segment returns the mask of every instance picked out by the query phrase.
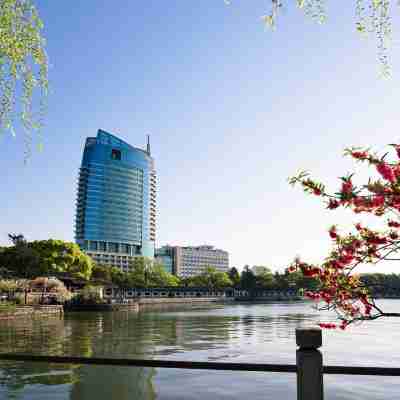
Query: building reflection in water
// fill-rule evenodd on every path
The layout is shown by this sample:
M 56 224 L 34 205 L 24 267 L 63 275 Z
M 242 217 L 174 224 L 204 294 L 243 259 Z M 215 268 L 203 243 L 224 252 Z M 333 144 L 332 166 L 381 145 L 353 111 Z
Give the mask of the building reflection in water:
M 106 400 L 114 399 L 123 400 L 130 400 L 134 399 L 153 400 L 157 398 L 153 384 L 153 378 L 155 375 L 155 368 L 118 367 L 96 366 L 83 366 L 78 369 L 77 373 L 78 379 L 74 384 L 70 393 L 70 400 L 81 400 L 85 399 Z

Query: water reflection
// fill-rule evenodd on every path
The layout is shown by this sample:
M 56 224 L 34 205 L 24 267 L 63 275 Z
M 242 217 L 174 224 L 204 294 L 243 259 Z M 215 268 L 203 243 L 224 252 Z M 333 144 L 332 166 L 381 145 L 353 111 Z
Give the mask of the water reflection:
M 263 305 L 251 305 L 211 306 L 194 309 L 171 308 L 160 311 L 153 309 L 138 314 L 130 312 L 108 313 L 67 313 L 64 318 L 32 319 L 0 322 L 0 351 L 11 352 L 59 355 L 146 358 L 248 362 L 295 363 L 295 328 L 317 323 L 322 316 L 306 305 L 299 303 L 274 303 Z M 154 400 L 177 399 L 238 399 L 252 393 L 252 399 L 265 398 L 266 391 L 280 398 L 291 398 L 295 394 L 294 378 L 284 374 L 224 373 L 211 373 L 207 371 L 182 371 L 145 368 L 56 365 L 33 363 L 1 362 L 0 367 L 0 398 L 32 399 L 109 400 L 114 398 L 119 400 L 132 399 Z M 361 326 L 348 335 L 338 332 L 324 332 L 324 356 L 328 363 L 345 364 L 344 359 L 354 364 L 368 364 L 369 357 L 376 363 L 375 348 L 370 346 L 371 338 Z M 388 346 L 388 336 L 382 338 L 382 321 L 375 325 L 381 334 L 373 340 L 380 340 L 380 352 L 389 356 L 380 358 L 389 362 L 394 359 Z M 346 392 L 335 379 L 330 379 L 330 391 L 334 388 L 334 397 L 352 391 L 347 387 Z M 364 390 L 364 395 L 359 397 L 368 399 L 368 390 Z M 347 382 L 351 385 L 351 380 L 341 379 L 340 383 Z M 400 365 L 400 354 L 395 361 Z M 358 341 L 356 347 L 352 340 Z
M 78 378 L 70 393 L 70 400 L 77 400 L 87 399 L 106 400 L 114 399 L 123 400 L 140 399 L 153 400 L 157 398 L 153 384 L 153 378 L 156 373 L 154 368 L 130 368 L 128 367 L 112 368 L 100 366 L 85 366 L 80 367 L 77 374 Z
M 139 314 L 127 312 L 113 313 L 76 313 L 66 314 L 64 318 L 32 319 L 2 322 L 0 326 L 0 343 L 2 350 L 24 353 L 81 356 L 140 357 L 175 358 L 219 360 L 227 360 L 242 356 L 247 345 L 246 337 L 263 342 L 273 342 L 274 338 L 279 336 L 290 337 L 289 331 L 300 325 L 309 316 L 302 314 L 277 315 L 276 311 L 265 315 L 253 314 L 250 306 L 246 305 L 237 307 L 233 310 L 219 306 L 208 306 L 197 309 L 187 308 L 176 308 L 160 310 L 150 310 Z M 1 393 L 8 397 L 29 398 L 35 385 L 63 387 L 57 397 L 79 400 L 91 397 L 100 400 L 114 398 L 122 400 L 129 398 L 156 400 L 156 393 L 153 382 L 157 372 L 150 368 L 116 368 L 88 366 L 54 365 L 38 363 L 22 363 L 2 362 L 0 375 Z

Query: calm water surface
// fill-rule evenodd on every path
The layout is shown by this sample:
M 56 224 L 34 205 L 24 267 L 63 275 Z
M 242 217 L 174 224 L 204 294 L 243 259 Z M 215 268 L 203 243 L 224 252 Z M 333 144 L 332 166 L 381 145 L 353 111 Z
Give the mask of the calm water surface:
M 295 328 L 333 320 L 333 314 L 321 315 L 305 303 L 281 303 L 211 306 L 195 309 L 165 309 L 160 311 L 104 313 L 69 313 L 62 319 L 22 319 L 11 322 L 0 322 L 0 351 L 56 355 L 124 357 L 206 361 L 239 362 L 295 363 Z M 187 400 L 246 399 L 296 399 L 295 374 L 272 373 L 196 371 L 117 367 L 56 365 L 28 363 L 0 362 L 0 399 L 15 399 L 128 400 L 183 399 Z M 400 319 L 385 319 L 351 328 L 347 331 L 323 331 L 323 350 L 324 364 L 337 365 L 392 366 L 400 367 Z M 400 379 L 341 376 L 324 376 L 326 399 L 386 399 L 398 399 L 400 395 Z M 380 303 L 388 311 L 399 311 L 400 300 L 385 300 Z

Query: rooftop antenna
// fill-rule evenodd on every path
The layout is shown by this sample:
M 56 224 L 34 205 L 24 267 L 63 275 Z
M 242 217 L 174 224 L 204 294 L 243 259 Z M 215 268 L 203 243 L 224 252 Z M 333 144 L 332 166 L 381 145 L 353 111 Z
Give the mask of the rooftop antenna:
M 149 134 L 145 135 L 147 136 L 147 151 L 148 155 L 151 155 L 150 142 L 150 136 Z

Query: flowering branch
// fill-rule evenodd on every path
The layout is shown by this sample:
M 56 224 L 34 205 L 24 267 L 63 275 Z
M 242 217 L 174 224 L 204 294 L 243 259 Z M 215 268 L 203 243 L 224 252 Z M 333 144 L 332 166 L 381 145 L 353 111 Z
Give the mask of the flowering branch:
M 384 229 L 379 231 L 371 229 L 359 223 L 354 224 L 355 231 L 342 235 L 338 230 L 336 225 L 330 227 L 328 233 L 332 241 L 332 249 L 320 265 L 314 265 L 304 262 L 298 258 L 288 268 L 289 272 L 301 271 L 304 276 L 315 278 L 319 283 L 318 290 L 304 292 L 305 297 L 314 300 L 319 310 L 334 310 L 341 322 L 339 326 L 342 330 L 355 321 L 373 320 L 383 317 L 400 316 L 400 313 L 385 313 L 376 304 L 369 287 L 362 282 L 359 275 L 354 273 L 355 269 L 365 264 L 377 264 L 383 261 L 399 260 L 390 256 L 399 252 L 400 248 L 400 160 L 387 161 L 387 153 L 380 157 L 369 150 L 352 147 L 344 150 L 346 155 L 375 169 L 379 177 L 375 179 L 370 178 L 366 184 L 356 186 L 353 181 L 354 173 L 340 178 L 341 184 L 339 190 L 335 193 L 327 193 L 325 185 L 312 179 L 308 172 L 302 171 L 296 176 L 289 179 L 290 184 L 301 186 L 305 192 L 319 197 L 325 202 L 326 208 L 331 210 L 343 207 L 350 209 L 356 214 L 367 213 L 382 217 L 394 214 L 396 219 L 386 218 Z M 391 146 L 395 151 L 399 160 L 400 158 L 400 145 L 392 144 Z M 336 324 L 324 324 L 320 327 L 329 328 L 337 328 Z

